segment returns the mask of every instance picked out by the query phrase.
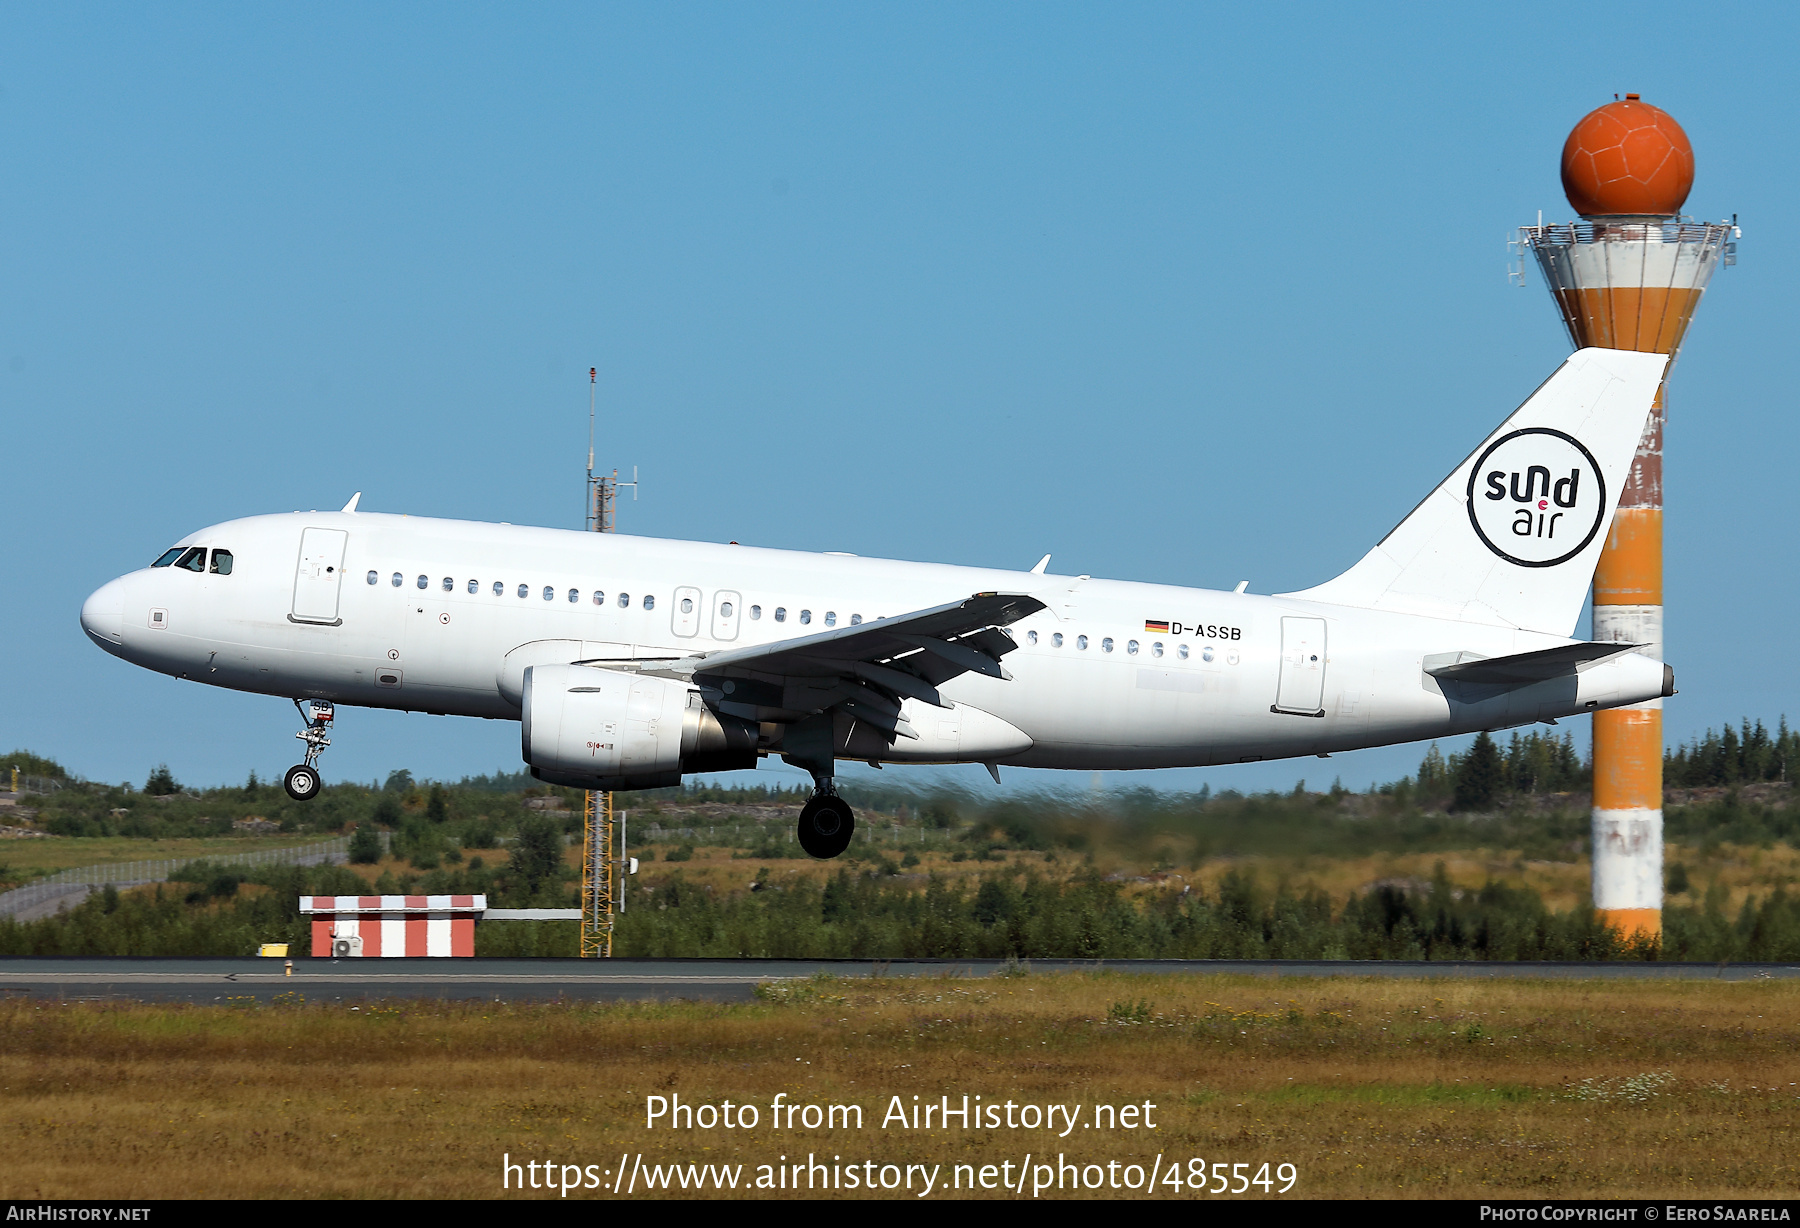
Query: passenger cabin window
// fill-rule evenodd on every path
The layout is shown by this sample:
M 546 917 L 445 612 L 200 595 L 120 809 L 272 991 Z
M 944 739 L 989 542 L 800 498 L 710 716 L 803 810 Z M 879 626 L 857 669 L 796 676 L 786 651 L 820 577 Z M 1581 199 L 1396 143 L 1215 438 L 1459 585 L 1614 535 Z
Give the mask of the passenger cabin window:
M 192 547 L 185 550 L 175 562 L 175 566 L 197 573 L 204 573 L 206 564 L 206 549 L 197 547 Z
M 642 608 L 646 610 L 653 610 L 655 606 L 655 597 L 652 595 L 647 595 L 642 598 Z
M 835 626 L 837 621 L 837 615 L 835 611 L 829 611 L 825 614 L 824 621 L 826 626 Z
M 467 583 L 467 590 L 469 594 L 474 595 L 478 594 L 480 586 L 479 581 L 475 579 L 470 579 Z
M 859 613 L 852 613 L 849 624 L 853 626 L 862 624 L 863 618 Z
M 596 590 L 592 596 L 593 603 L 597 606 L 603 606 L 605 602 L 605 592 L 602 590 Z
M 1108 653 L 1114 651 L 1114 640 L 1110 637 L 1105 637 L 1102 642 L 1102 651 Z
M 1058 632 L 1052 634 L 1051 641 L 1053 647 L 1059 648 L 1063 646 L 1064 642 L 1064 637 L 1062 633 Z
M 694 603 L 692 599 L 684 597 L 680 601 L 679 606 L 680 612 L 684 614 L 689 614 L 693 612 L 694 608 Z
M 762 613 L 762 607 L 759 605 L 752 605 L 750 608 L 750 617 L 753 621 L 760 620 Z
M 546 601 L 554 601 L 555 593 L 553 586 L 546 585 L 542 591 L 542 598 Z
M 1136 655 L 1139 651 L 1139 642 L 1135 640 L 1129 640 L 1127 646 L 1127 651 L 1128 655 Z
M 799 620 L 801 624 L 805 625 L 810 624 L 812 617 L 811 611 L 803 609 L 800 614 Z
M 172 565 L 176 559 L 182 555 L 184 548 L 176 547 L 166 551 L 151 564 L 152 567 L 166 567 Z
M 1084 650 L 1088 648 L 1088 637 L 1084 635 L 1077 636 L 1077 649 Z
M 725 618 L 730 618 L 733 613 L 734 607 L 731 602 L 723 602 L 720 607 L 720 615 Z
M 502 596 L 504 593 L 504 583 L 501 581 L 495 581 L 492 585 L 492 591 L 494 596 Z
M 1030 644 L 1034 646 L 1038 643 L 1038 633 L 1034 630 L 1027 631 L 1027 639 Z
M 423 574 L 419 574 L 416 579 L 416 587 L 421 590 L 429 588 L 429 577 Z
M 781 623 L 786 621 L 787 613 L 785 607 L 777 607 L 774 612 L 774 621 Z
M 400 587 L 403 583 L 403 577 L 402 573 L 396 572 L 391 575 L 391 585 L 394 587 Z
M 232 574 L 234 560 L 232 553 L 226 550 L 213 550 L 210 570 L 213 574 L 226 575 Z
M 579 603 L 580 597 L 580 590 L 572 588 L 567 591 L 567 598 L 570 603 Z
M 1177 655 L 1179 659 L 1184 660 L 1188 659 L 1189 655 L 1189 645 L 1183 643 L 1177 647 Z
M 1153 642 L 1151 650 L 1153 657 L 1160 658 L 1164 655 L 1164 645 L 1160 642 Z
M 620 608 L 629 608 L 630 604 L 630 594 L 622 591 L 618 596 L 618 604 Z
M 442 590 L 446 592 L 454 591 L 455 584 L 454 577 L 446 576 L 442 578 L 441 585 Z
M 378 573 L 374 569 L 367 572 L 367 584 L 372 586 L 378 584 Z
M 529 585 L 522 583 L 517 586 L 517 594 L 518 598 L 523 599 L 527 598 L 529 594 Z

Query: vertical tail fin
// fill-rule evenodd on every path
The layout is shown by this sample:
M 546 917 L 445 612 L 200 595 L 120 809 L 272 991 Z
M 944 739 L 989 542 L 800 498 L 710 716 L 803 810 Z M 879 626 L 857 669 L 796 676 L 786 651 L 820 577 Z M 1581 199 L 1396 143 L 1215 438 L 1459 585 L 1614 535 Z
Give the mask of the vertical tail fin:
M 1668 358 L 1664 355 L 1588 347 L 1576 352 L 1360 562 L 1332 581 L 1288 596 L 1329 603 L 1508 626 L 1566 636 L 1574 629 Z

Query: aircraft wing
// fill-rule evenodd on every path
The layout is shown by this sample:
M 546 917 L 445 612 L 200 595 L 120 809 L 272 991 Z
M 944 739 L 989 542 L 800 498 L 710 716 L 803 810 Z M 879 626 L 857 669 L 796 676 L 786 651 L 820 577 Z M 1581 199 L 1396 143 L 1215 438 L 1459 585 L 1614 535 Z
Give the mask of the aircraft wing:
M 664 663 L 644 670 L 686 676 L 718 698 L 711 700 L 722 710 L 756 720 L 790 721 L 837 707 L 893 736 L 916 737 L 899 710 L 907 698 L 948 708 L 936 687 L 968 671 L 1010 680 L 999 659 L 1017 646 L 1005 627 L 1046 607 L 1038 598 L 1016 593 L 978 593 L 958 602 L 770 644 L 717 651 Z

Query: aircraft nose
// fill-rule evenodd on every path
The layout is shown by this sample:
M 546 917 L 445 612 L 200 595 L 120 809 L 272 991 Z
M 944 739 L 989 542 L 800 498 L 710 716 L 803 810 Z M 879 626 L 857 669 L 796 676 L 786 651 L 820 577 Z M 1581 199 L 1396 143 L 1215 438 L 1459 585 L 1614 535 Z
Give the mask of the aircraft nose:
M 125 602 L 125 582 L 123 577 L 106 583 L 86 599 L 81 610 L 80 621 L 85 632 L 100 646 L 110 652 L 115 652 L 122 644 L 123 615 Z

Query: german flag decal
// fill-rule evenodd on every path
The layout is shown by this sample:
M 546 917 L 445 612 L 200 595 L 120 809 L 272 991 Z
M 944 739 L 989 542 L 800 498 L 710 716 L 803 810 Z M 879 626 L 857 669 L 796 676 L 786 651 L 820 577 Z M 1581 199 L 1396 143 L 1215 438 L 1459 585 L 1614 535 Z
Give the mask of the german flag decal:
M 1147 620 L 1145 624 L 1145 632 L 1153 634 L 1168 634 L 1170 625 L 1167 621 L 1161 621 Z

